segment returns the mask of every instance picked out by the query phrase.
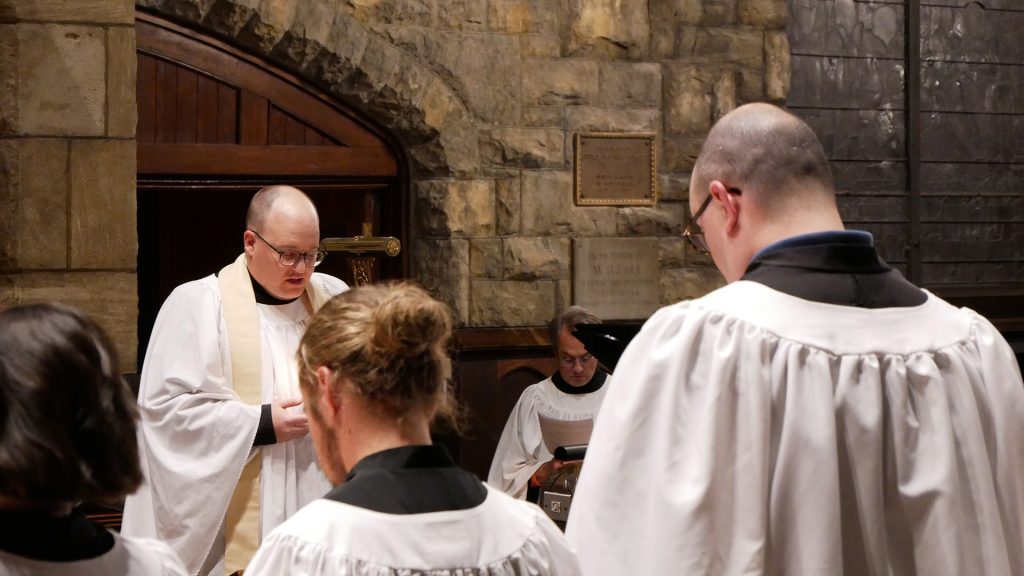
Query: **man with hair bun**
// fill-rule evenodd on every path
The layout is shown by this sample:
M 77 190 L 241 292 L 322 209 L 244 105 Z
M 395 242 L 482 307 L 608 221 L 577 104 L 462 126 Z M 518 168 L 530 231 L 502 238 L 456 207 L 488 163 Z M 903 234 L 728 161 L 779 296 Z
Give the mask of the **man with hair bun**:
M 811 128 L 790 113 L 768 104 L 748 104 L 728 113 L 711 129 L 694 167 L 689 192 L 691 219 L 683 234 L 708 253 L 729 284 L 701 298 L 661 308 L 644 325 L 615 368 L 626 377 L 612 383 L 592 437 L 566 528 L 587 576 L 732 574 L 757 575 L 1011 576 L 1024 574 L 1024 384 L 1011 348 L 990 322 L 971 310 L 958 309 L 912 284 L 879 257 L 869 233 L 843 229 L 826 157 Z
M 554 449 L 566 441 L 553 439 L 555 426 L 562 429 L 562 435 L 575 437 L 569 444 L 586 444 L 593 421 L 602 403 L 606 390 L 605 381 L 608 374 L 598 368 L 598 361 L 572 333 L 576 324 L 598 324 L 602 321 L 583 307 L 571 306 L 549 322 L 549 332 L 554 353 L 559 363 L 558 371 L 550 377 L 525 389 L 508 418 L 493 459 L 488 478 L 490 484 L 517 498 L 535 499 L 534 492 L 557 470 L 564 464 L 553 456 Z M 566 427 L 560 423 L 572 423 Z
M 257 192 L 250 202 L 243 234 L 243 254 L 217 274 L 178 286 L 164 303 L 157 318 L 142 369 L 139 396 L 142 419 L 139 437 L 146 482 L 126 503 L 122 533 L 163 539 L 179 554 L 191 574 L 229 575 L 245 567 L 264 535 L 330 486 L 317 464 L 300 395 L 293 357 L 309 317 L 322 303 L 348 287 L 339 279 L 313 272 L 327 254 L 321 249 L 318 213 L 311 200 L 297 188 L 272 185 Z
M 449 308 L 409 282 L 360 286 L 332 299 L 315 315 L 302 339 L 298 354 L 301 387 L 319 460 L 335 489 L 306 506 L 267 537 L 246 571 L 246 576 L 301 576 L 409 574 L 510 576 L 536 573 L 554 576 L 579 574 L 577 562 L 558 528 L 537 507 L 511 498 L 482 484 L 474 475 L 457 467 L 443 446 L 432 444 L 430 429 L 434 418 L 452 416 L 451 363 L 447 348 L 453 326 Z
M 137 410 L 128 385 L 121 376 L 115 351 L 104 331 L 80 311 L 61 305 L 44 303 L 11 308 L 0 312 L 0 574 L 7 576 L 183 576 L 187 573 L 176 556 L 164 543 L 149 539 L 126 538 L 90 522 L 78 507 L 83 502 L 115 504 L 139 486 L 143 478 L 135 438 Z

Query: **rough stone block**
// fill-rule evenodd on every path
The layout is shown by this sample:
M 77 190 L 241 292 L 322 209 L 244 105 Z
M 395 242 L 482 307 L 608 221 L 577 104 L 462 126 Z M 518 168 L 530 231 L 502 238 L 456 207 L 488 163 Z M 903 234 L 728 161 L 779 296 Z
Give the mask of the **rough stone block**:
M 661 293 L 661 305 L 669 305 L 680 301 L 698 298 L 727 284 L 718 270 L 712 267 L 700 267 L 663 270 L 659 282 Z
M 469 249 L 470 271 L 471 277 L 475 279 L 482 278 L 489 278 L 494 279 L 502 277 L 502 240 L 497 238 L 490 239 L 474 239 L 469 241 Z
M 695 136 L 664 136 L 663 141 L 662 169 L 666 172 L 674 173 L 691 171 L 699 154 L 704 138 Z
M 687 206 L 683 203 L 673 203 L 663 202 L 653 207 L 624 207 L 617 212 L 617 234 L 624 236 L 665 236 L 681 234 L 685 225 Z
M 665 134 L 683 134 L 706 135 L 711 126 L 712 114 L 712 90 L 707 75 L 697 66 L 670 66 L 665 79 Z
M 438 19 L 442 28 L 457 30 L 476 31 L 483 31 L 487 25 L 487 0 L 448 0 L 438 4 Z
M 686 256 L 688 241 L 680 235 L 660 238 L 658 242 L 659 250 L 659 266 L 662 268 L 682 268 L 686 263 Z
M 522 118 L 522 125 L 529 127 L 562 127 L 565 123 L 565 107 L 561 106 L 531 106 L 523 109 Z
M 419 282 L 438 299 L 448 304 L 452 309 L 454 317 L 459 325 L 466 325 L 469 318 L 469 284 L 470 278 L 469 259 L 469 244 L 467 240 L 459 239 L 416 239 L 413 243 L 410 259 L 413 279 Z
M 739 0 L 738 13 L 740 22 L 753 26 L 769 29 L 782 28 L 786 23 L 787 12 L 786 0 Z
M 361 22 L 368 23 L 397 24 L 406 24 L 422 26 L 430 26 L 432 18 L 432 8 L 433 2 L 421 0 L 342 0 L 341 9 L 348 12 Z
M 520 87 L 520 50 L 518 38 L 513 36 L 451 33 L 442 38 L 433 62 L 443 77 L 476 116 L 485 121 L 509 124 L 518 119 L 518 104 Z
M 784 102 L 788 96 L 791 76 L 791 65 L 790 46 L 785 32 L 771 32 L 765 34 L 765 90 L 767 98 L 776 102 Z
M 737 18 L 737 0 L 703 0 L 701 9 L 702 13 L 700 22 L 705 26 L 717 26 L 730 25 L 735 23 Z
M 0 220 L 0 273 L 17 269 L 16 246 L 15 240 L 17 233 L 17 218 L 13 216 L 17 212 L 18 202 L 18 140 L 0 139 L 0 215 L 4 215 Z
M 524 105 L 581 104 L 596 103 L 599 99 L 599 68 L 596 62 L 577 60 L 559 60 L 555 61 L 539 61 L 523 68 L 522 101 Z
M 687 202 L 689 195 L 690 174 L 686 173 L 682 174 L 669 174 L 663 173 L 659 175 L 659 201 L 674 202 Z
M 28 20 L 50 22 L 84 22 L 92 24 L 134 24 L 134 3 L 130 0 L 75 0 L 71 6 L 67 0 L 0 0 L 0 20 L 11 21 Z
M 488 327 L 542 326 L 555 315 L 555 283 L 550 281 L 521 282 L 517 281 L 478 280 L 472 282 L 472 291 L 470 321 L 471 326 Z
M 134 138 L 136 133 L 137 115 L 136 80 L 136 72 L 138 57 L 136 53 L 135 29 L 126 27 L 111 28 L 107 32 L 107 135 L 111 137 Z
M 564 310 L 573 305 L 573 281 L 570 277 L 564 279 L 558 280 L 557 284 L 556 301 L 556 305 L 555 310 L 556 314 Z
M 10 192 L 16 200 L 10 209 L 2 212 L 10 215 L 11 229 L 12 254 L 15 267 L 19 269 L 61 269 L 67 267 L 67 231 L 68 195 L 67 186 L 68 142 L 60 139 L 23 139 L 9 142 L 12 148 L 14 162 Z
M 702 64 L 731 63 L 758 69 L 763 66 L 763 31 L 755 28 L 738 28 L 732 27 L 716 28 L 691 27 L 687 26 L 680 29 L 677 39 L 676 56 L 697 61 Z
M 703 13 L 700 0 L 649 0 L 648 4 L 650 12 L 651 30 L 651 59 L 665 59 L 674 57 L 676 28 L 680 25 L 695 25 L 700 23 Z
M 573 175 L 569 172 L 537 171 L 527 171 L 522 173 L 521 202 L 521 212 L 522 234 L 528 236 L 574 235 L 593 236 L 608 236 L 616 234 L 615 208 L 590 206 L 578 207 L 574 205 L 573 184 Z
M 324 0 L 300 0 L 295 10 L 294 18 L 290 25 L 273 49 L 272 56 L 275 60 L 304 70 L 310 62 L 317 57 L 322 48 L 329 43 L 334 12 L 333 7 Z
M 19 46 L 17 30 L 18 26 L 11 24 L 0 24 L 0 137 L 18 132 L 18 76 Z
M 23 134 L 40 135 L 62 135 L 103 136 L 106 130 L 105 95 L 106 38 L 104 28 L 72 25 L 56 25 L 18 24 L 17 29 L 18 55 L 18 116 L 15 130 Z
M 504 242 L 504 278 L 514 280 L 558 279 L 568 277 L 571 257 L 571 246 L 569 238 L 535 237 L 508 238 Z
M 519 233 L 521 225 L 520 191 L 521 179 L 517 177 L 497 180 L 495 181 L 497 220 L 497 234 L 502 235 L 515 235 Z
M 535 16 L 531 2 L 522 0 L 491 0 L 488 9 L 488 28 L 493 31 L 512 33 L 524 33 L 534 31 L 534 24 Z
M 489 237 L 495 234 L 495 197 L 494 182 L 481 180 L 467 181 L 434 180 L 417 183 L 415 196 L 418 233 L 423 236 L 448 237 Z
M 337 93 L 343 93 L 342 89 L 345 81 L 362 59 L 369 41 L 369 34 L 365 28 L 346 14 L 336 13 L 332 21 L 328 38 L 323 50 L 318 53 L 308 65 L 311 76 L 321 79 L 324 84 Z
M 563 131 L 559 129 L 529 128 L 497 128 L 482 132 L 480 146 L 481 158 L 484 163 L 496 166 L 527 168 L 562 168 L 566 161 L 564 149 L 565 136 Z
M 574 56 L 594 56 L 608 58 L 620 58 L 639 59 L 647 54 L 650 35 L 650 25 L 647 5 L 643 2 L 623 2 L 619 0 L 570 0 L 568 17 L 570 30 L 566 43 L 566 54 Z
M 609 107 L 574 107 L 566 110 L 565 121 L 567 138 L 572 138 L 575 133 L 582 132 L 659 132 L 662 122 L 661 112 L 658 108 L 636 109 L 625 109 Z M 571 145 L 566 147 L 571 150 Z
M 753 102 L 765 100 L 765 81 L 763 68 L 754 68 L 742 67 L 737 70 L 739 77 L 739 81 L 737 84 L 738 100 L 744 102 Z
M 114 140 L 77 140 L 71 142 L 70 157 L 70 267 L 76 268 L 135 269 L 137 257 L 136 205 L 135 188 L 136 166 L 136 146 L 134 141 Z
M 399 63 L 403 56 L 402 52 L 385 40 L 377 36 L 369 36 L 361 59 L 351 72 L 342 82 L 341 92 L 361 101 L 371 108 L 387 110 L 387 103 L 378 101 L 377 96 L 393 77 L 399 67 Z
M 637 106 L 656 106 L 660 103 L 662 88 L 661 84 L 662 78 L 661 64 L 651 63 L 631 63 L 610 62 L 601 64 L 600 71 L 600 90 L 601 102 L 608 105 Z
M 540 34 L 529 34 L 520 37 L 520 45 L 521 57 L 525 59 L 541 58 L 550 59 L 559 58 L 561 55 L 561 43 L 559 38 L 554 35 Z
M 7 305 L 18 305 L 42 302 L 59 302 L 82 310 L 101 326 L 108 334 L 115 345 L 123 372 L 133 372 L 136 368 L 138 303 L 137 296 L 137 275 L 133 272 L 34 272 L 0 277 L 0 307 Z
M 226 1 L 190 0 L 194 5 L 192 9 L 198 14 L 205 14 L 202 19 L 204 25 L 213 32 L 232 38 L 238 37 L 243 29 L 254 17 L 259 6 L 260 0 L 230 0 Z M 180 13 L 181 8 L 187 4 L 185 2 L 175 3 L 171 0 L 166 0 L 162 2 L 157 2 L 162 13 Z M 186 20 L 197 21 L 196 17 L 190 14 L 185 16 Z M 208 5 L 203 7 L 200 3 Z

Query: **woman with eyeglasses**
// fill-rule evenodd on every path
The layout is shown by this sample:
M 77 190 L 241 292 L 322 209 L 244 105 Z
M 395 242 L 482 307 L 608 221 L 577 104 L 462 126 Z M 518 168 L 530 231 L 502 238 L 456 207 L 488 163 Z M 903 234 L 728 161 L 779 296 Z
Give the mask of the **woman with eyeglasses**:
M 400 283 L 358 287 L 332 299 L 314 317 L 301 341 L 298 356 L 301 385 L 319 461 L 335 488 L 307 506 L 269 535 L 246 570 L 246 576 L 289 576 L 414 574 L 507 576 L 529 574 L 578 575 L 577 562 L 558 528 L 536 507 L 489 488 L 472 474 L 457 467 L 443 446 L 431 444 L 431 421 L 452 414 L 451 363 L 447 349 L 453 325 L 449 309 L 414 284 Z

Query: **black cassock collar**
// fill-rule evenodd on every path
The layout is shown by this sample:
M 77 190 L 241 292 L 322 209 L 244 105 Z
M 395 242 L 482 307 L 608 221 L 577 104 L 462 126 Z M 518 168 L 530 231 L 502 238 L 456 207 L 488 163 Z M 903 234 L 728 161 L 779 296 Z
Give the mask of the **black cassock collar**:
M 410 514 L 469 509 L 484 503 L 488 491 L 475 475 L 458 467 L 445 447 L 437 444 L 399 447 L 375 453 L 365 457 L 354 466 L 343 483 L 324 496 L 328 499 L 379 512 L 394 514 Z

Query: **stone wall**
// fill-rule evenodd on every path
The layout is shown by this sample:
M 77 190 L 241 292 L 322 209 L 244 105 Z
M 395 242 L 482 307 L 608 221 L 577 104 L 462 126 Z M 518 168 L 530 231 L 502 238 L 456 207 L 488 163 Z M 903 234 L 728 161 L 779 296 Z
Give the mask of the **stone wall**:
M 689 172 L 704 135 L 716 119 L 744 101 L 785 101 L 789 78 L 789 48 L 785 32 L 786 0 L 652 0 L 648 2 L 502 0 L 143 0 L 139 5 L 233 41 L 320 86 L 392 131 L 406 147 L 411 170 L 413 203 L 412 275 L 453 305 L 460 325 L 490 327 L 540 325 L 572 300 L 572 239 L 592 237 L 653 237 L 659 239 L 661 276 L 650 280 L 659 284 L 662 304 L 701 294 L 721 284 L 719 273 L 679 237 L 688 216 L 686 201 Z M 577 207 L 573 201 L 573 137 L 577 132 L 655 132 L 658 136 L 660 202 L 654 207 Z
M 0 307 L 44 300 L 61 301 L 86 310 L 112 334 L 126 371 L 134 370 L 137 319 L 135 180 L 135 40 L 133 3 L 127 0 L 0 0 Z
M 658 239 L 660 278 L 646 279 L 658 284 L 663 304 L 701 294 L 722 283 L 716 270 L 678 237 L 688 218 L 686 199 L 689 172 L 701 141 L 714 120 L 741 103 L 757 100 L 784 101 L 788 89 L 789 51 L 785 33 L 785 0 L 561 0 L 139 0 L 136 5 L 230 42 L 310 81 L 391 131 L 402 144 L 409 164 L 413 231 L 409 246 L 413 275 L 453 306 L 460 325 L 491 327 L 540 325 L 572 300 L 572 240 L 591 237 L 641 237 Z M 112 331 L 126 361 L 135 357 L 136 290 L 134 41 L 131 4 L 123 0 L 0 0 L 0 305 L 55 297 L 87 309 Z M 573 136 L 587 131 L 637 131 L 657 133 L 659 201 L 655 207 L 577 207 L 573 201 Z

